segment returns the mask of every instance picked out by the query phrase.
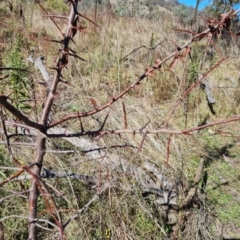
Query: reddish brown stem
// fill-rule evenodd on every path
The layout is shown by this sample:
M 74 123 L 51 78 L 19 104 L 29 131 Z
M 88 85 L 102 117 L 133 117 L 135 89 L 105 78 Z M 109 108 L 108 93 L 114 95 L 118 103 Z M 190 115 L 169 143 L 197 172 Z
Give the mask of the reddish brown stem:
M 44 130 L 47 125 L 48 117 L 51 111 L 52 106 L 56 93 L 61 74 L 62 69 L 67 63 L 67 57 L 66 55 L 68 51 L 68 45 L 70 40 L 73 36 L 72 26 L 76 23 L 76 11 L 78 3 L 78 0 L 74 0 L 71 5 L 71 10 L 68 19 L 69 21 L 67 29 L 63 40 L 63 44 L 56 67 L 56 71 L 52 82 L 48 96 L 44 104 L 43 112 L 41 113 L 40 126 L 44 126 L 43 130 Z M 37 222 L 33 220 L 37 218 L 37 204 L 39 193 L 38 183 L 36 179 L 32 177 L 32 181 L 30 189 L 29 204 L 29 217 L 30 221 L 29 228 L 29 235 L 28 240 L 34 240 L 38 238 L 37 229 Z M 35 160 L 36 165 L 34 166 L 32 171 L 33 175 L 39 177 L 42 168 L 44 157 L 46 150 L 46 136 L 41 132 L 38 133 L 36 142 L 37 148 Z M 62 227 L 59 227 L 61 237 L 63 231 Z M 42 6 L 39 4 L 40 8 Z
M 168 138 L 167 147 L 167 154 L 166 165 L 168 168 L 169 164 L 170 150 L 170 146 L 172 135 L 171 133 Z
M 191 85 L 184 93 L 175 103 L 172 109 L 169 114 L 169 115 L 164 125 L 164 128 L 167 128 L 169 121 L 174 112 L 176 108 L 185 97 L 190 94 L 191 91 L 202 82 L 207 75 L 220 65 L 223 61 L 227 59 L 229 57 L 226 57 L 222 59 L 217 63 L 210 69 L 199 78 L 198 81 Z

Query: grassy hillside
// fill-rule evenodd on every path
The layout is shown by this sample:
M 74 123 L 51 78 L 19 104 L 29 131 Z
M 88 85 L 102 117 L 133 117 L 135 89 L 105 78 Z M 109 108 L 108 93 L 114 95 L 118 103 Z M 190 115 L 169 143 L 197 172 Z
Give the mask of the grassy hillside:
M 69 46 L 69 53 L 77 55 L 81 58 L 69 56 L 67 66 L 62 69 L 62 76 L 55 94 L 49 124 L 53 123 L 69 114 L 86 113 L 99 109 L 129 87 L 129 91 L 106 108 L 92 115 L 71 119 L 50 130 L 45 134 L 65 133 L 63 138 L 47 138 L 42 175 L 43 182 L 39 180 L 38 219 L 38 239 L 222 239 L 240 238 L 240 187 L 238 183 L 240 178 L 239 111 L 240 94 L 239 49 L 239 40 L 223 36 L 214 41 L 217 51 L 207 46 L 209 38 L 205 37 L 199 41 L 191 43 L 190 55 L 183 56 L 176 48 L 187 43 L 192 37 L 191 33 L 177 31 L 173 29 L 187 29 L 195 32 L 194 26 L 182 25 L 178 17 L 167 11 L 161 14 L 153 7 L 154 15 L 121 14 L 108 5 L 85 5 L 81 13 L 81 2 L 79 12 L 99 25 L 97 26 L 82 16 L 78 24 L 79 31 Z M 21 6 L 17 1 L 13 1 L 13 10 L 5 3 L 0 3 L 1 19 L 0 41 L 1 55 L 1 67 L 27 68 L 28 71 L 1 71 L 1 94 L 9 96 L 9 102 L 32 120 L 39 123 L 44 105 L 48 96 L 47 86 L 39 69 L 27 60 L 33 49 L 35 58 L 44 56 L 44 64 L 52 80 L 56 72 L 53 68 L 56 64 L 62 45 L 55 41 L 62 41 L 63 35 L 59 30 L 66 32 L 68 20 L 64 18 L 54 18 L 55 25 L 38 4 L 27 2 Z M 0 184 L 0 239 L 28 239 L 29 223 L 29 197 L 31 179 L 22 179 L 30 177 L 35 178 L 29 169 L 35 163 L 36 149 L 36 137 L 30 128 L 20 129 L 22 122 L 2 106 L 1 111 Z M 69 12 L 69 5 L 47 1 L 41 5 L 51 16 L 59 13 L 66 16 Z M 131 85 L 153 65 L 175 52 L 174 56 L 168 60 L 138 84 Z M 205 77 L 203 84 L 198 84 L 186 95 L 186 90 L 217 64 L 216 68 Z M 208 85 L 216 104 L 209 104 L 206 98 L 205 90 Z M 61 220 L 66 225 L 62 238 L 55 217 Z M 81 133 L 78 137 L 69 138 L 66 134 Z M 226 56 L 230 56 L 220 64 L 217 63 Z M 97 131 L 93 135 L 90 131 Z M 9 77 L 3 78 L 8 73 Z

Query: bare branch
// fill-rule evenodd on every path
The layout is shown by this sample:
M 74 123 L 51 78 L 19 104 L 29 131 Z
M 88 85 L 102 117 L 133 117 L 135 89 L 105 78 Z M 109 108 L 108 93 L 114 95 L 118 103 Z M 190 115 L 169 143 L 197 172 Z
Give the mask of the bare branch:
M 29 193 L 29 190 L 26 191 L 18 192 L 17 192 L 10 195 L 6 197 L 0 199 L 0 203 L 1 203 L 7 199 L 12 198 L 12 197 L 27 193 Z
M 96 26 L 99 27 L 99 25 L 92 20 L 85 16 L 79 13 L 77 13 L 79 16 L 87 20 Z
M 43 59 L 45 58 L 41 57 L 38 57 L 34 62 L 35 66 L 38 67 L 45 81 L 48 83 L 50 79 L 50 77 L 43 63 Z
M 194 180 L 194 186 L 189 190 L 187 195 L 183 202 L 182 207 L 183 208 L 184 208 L 188 205 L 189 205 L 195 195 L 197 191 L 199 181 L 201 180 L 202 172 L 204 167 L 205 161 L 204 159 L 201 159 L 198 166 Z
M 18 119 L 23 122 L 28 126 L 32 127 L 41 131 L 44 132 L 44 129 L 43 125 L 42 125 L 30 120 L 28 117 L 23 114 L 15 107 L 7 101 L 8 97 L 4 95 L 0 95 L 0 104 L 4 107 L 10 112 Z
M 6 70 L 10 70 L 23 71 L 28 71 L 28 69 L 24 69 L 11 67 L 0 67 L 0 71 Z
M 211 104 L 215 104 L 215 100 L 212 95 L 209 84 L 205 79 L 203 82 L 202 80 L 201 86 L 203 86 L 203 88 L 204 88 L 208 103 Z
M 140 152 L 143 146 L 145 140 L 147 136 L 148 132 L 145 132 L 143 136 L 139 147 L 138 152 Z
M 53 19 L 51 16 L 50 18 L 54 24 L 60 32 L 63 36 L 64 35 L 59 27 Z M 44 12 L 48 15 L 50 15 L 48 13 L 42 5 L 38 2 L 37 3 Z
M 16 178 L 24 172 L 24 169 L 23 169 L 21 170 L 20 170 L 15 174 L 11 176 L 5 180 L 0 183 L 0 187 L 7 183 Z
M 168 167 L 169 164 L 170 150 L 170 146 L 172 135 L 172 134 L 169 134 L 167 145 L 167 149 L 166 147 L 167 151 L 167 156 L 166 163 Z
M 57 18 L 64 19 L 69 19 L 65 16 L 55 15 L 43 15 L 43 17 Z
M 84 211 L 88 209 L 91 204 L 98 199 L 99 195 L 106 191 L 111 185 L 113 181 L 109 182 L 111 183 L 106 183 L 103 185 L 98 193 L 94 195 L 92 199 L 83 207 L 78 211 L 78 213 L 71 217 L 63 226 L 64 230 L 68 224 L 77 217 Z
M 60 119 L 55 121 L 49 125 L 49 128 L 59 125 L 59 124 L 69 120 L 72 119 L 79 117 L 87 117 L 95 114 L 105 109 L 111 105 L 123 96 L 137 85 L 141 83 L 142 80 L 151 75 L 153 71 L 160 68 L 162 64 L 173 57 L 176 57 L 176 51 L 174 51 L 174 52 L 161 61 L 159 61 L 152 67 L 148 68 L 146 72 L 139 77 L 138 78 L 135 82 L 126 87 L 123 91 L 116 96 L 111 99 L 110 101 L 94 110 L 88 112 L 82 113 L 73 113 L 66 116 Z M 198 41 L 207 36 L 207 34 L 211 32 L 210 28 L 201 33 L 197 34 L 194 35 L 192 39 L 182 46 L 181 47 L 179 46 L 177 50 L 180 52 L 185 49 L 190 47 L 189 46 L 189 45 L 196 41 Z M 218 63 L 203 75 L 205 77 L 223 61 L 229 57 L 226 57 L 218 62 Z M 197 84 L 192 86 L 192 89 L 193 88 L 201 82 L 201 80 L 198 80 L 200 81 L 196 83 Z M 217 29 L 220 25 L 216 25 L 213 29 Z M 190 93 L 191 89 L 188 90 L 190 91 L 186 93 L 186 95 Z M 169 118 L 170 118 L 173 112 L 171 112 Z M 185 95 L 181 97 L 184 99 Z M 175 107 L 180 103 L 175 103 L 177 104 Z M 168 119 L 166 123 L 167 125 L 168 121 Z
M 240 120 L 240 115 L 238 115 L 231 118 L 226 119 L 211 123 L 191 128 L 183 130 L 174 130 L 163 128 L 155 130 L 148 129 L 138 130 L 128 129 L 108 130 L 101 131 L 99 132 L 98 130 L 94 131 L 90 131 L 74 133 L 66 132 L 59 133 L 53 134 L 48 133 L 46 137 L 53 138 L 63 138 L 61 137 L 68 138 L 74 137 L 89 136 L 94 136 L 100 134 L 100 135 L 117 134 L 125 133 L 134 134 L 154 134 L 163 133 L 176 135 L 183 134 L 189 134 L 196 131 L 202 130 L 206 128 L 210 128 L 210 127 L 224 124 L 237 121 Z
M 123 111 L 124 117 L 124 128 L 127 129 L 128 128 L 127 117 L 125 106 L 124 102 L 122 102 Z
M 4 117 L 2 110 L 2 107 L 0 110 L 1 120 L 3 128 L 4 134 L 6 138 L 6 143 L 8 151 L 10 155 L 11 157 L 12 155 L 12 153 L 9 141 L 9 137 L 7 133 L 5 122 Z
M 42 223 L 46 223 L 57 229 L 58 227 L 58 226 L 47 220 L 43 219 L 42 219 L 36 218 L 38 219 L 31 219 L 32 224 L 33 223 L 38 223 L 36 222 Z M 7 216 L 0 219 L 0 222 L 2 222 L 10 218 L 17 218 L 26 219 L 30 220 L 29 217 L 20 215 L 9 215 L 11 216 Z
M 82 174 L 73 173 L 61 172 L 57 172 L 53 171 L 43 168 L 43 171 L 41 175 L 40 176 L 41 179 L 59 178 L 74 178 L 88 183 L 97 184 L 97 179 L 94 178 L 90 176 Z M 21 176 L 15 179 L 19 181 L 32 179 L 34 177 L 31 175 L 24 175 L 26 176 Z
M 180 103 L 183 99 L 185 99 L 186 96 L 189 95 L 193 88 L 194 88 L 200 84 L 204 79 L 207 75 L 220 65 L 223 61 L 224 61 L 229 57 L 226 57 L 220 60 L 212 67 L 207 72 L 200 76 L 200 78 L 187 89 L 184 93 L 175 103 L 171 111 L 170 112 L 168 117 L 164 125 L 164 127 L 165 129 L 168 125 L 170 119 L 174 112 L 176 108 Z
M 162 44 L 165 40 L 161 42 L 152 47 L 148 47 L 144 45 L 137 48 L 133 50 L 128 54 L 124 57 L 123 56 L 122 61 L 126 61 L 130 55 L 134 53 L 139 50 L 139 49 L 144 48 L 148 50 L 154 50 L 155 49 Z

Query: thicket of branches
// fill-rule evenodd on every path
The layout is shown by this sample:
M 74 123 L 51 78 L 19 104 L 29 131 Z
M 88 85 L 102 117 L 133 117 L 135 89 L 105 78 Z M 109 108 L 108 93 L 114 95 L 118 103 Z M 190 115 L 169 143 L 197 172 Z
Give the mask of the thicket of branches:
M 186 138 L 196 132 L 220 125 L 226 125 L 239 120 L 240 115 L 232 115 L 225 119 L 216 119 L 216 121 L 189 126 L 185 117 L 185 128 L 173 126 L 172 121 L 175 117 L 174 113 L 189 97 L 195 89 L 199 86 L 204 90 L 210 111 L 214 114 L 214 107 L 215 101 L 205 78 L 227 60 L 229 56 L 224 56 L 214 40 L 224 29 L 232 38 L 237 38 L 240 34 L 231 31 L 231 21 L 239 13 L 233 9 L 229 9 L 217 19 L 204 18 L 207 26 L 202 32 L 196 32 L 179 28 L 173 29 L 180 34 L 189 34 L 189 39 L 182 45 L 173 41 L 173 52 L 165 56 L 159 55 L 150 61 L 148 67 L 134 80 L 117 92 L 108 92 L 108 86 L 103 84 L 106 93 L 106 100 L 103 104 L 97 101 L 97 91 L 88 98 L 92 108 L 84 106 L 77 106 L 77 110 L 69 109 L 63 106 L 66 88 L 75 87 L 69 80 L 66 74 L 70 67 L 69 62 L 78 61 L 83 63 L 87 61 L 74 47 L 78 35 L 86 29 L 84 23 L 88 22 L 94 30 L 100 27 L 95 13 L 95 21 L 82 13 L 80 1 L 76 0 L 67 1 L 69 9 L 69 15 L 65 16 L 48 13 L 41 3 L 36 3 L 40 8 L 43 14 L 43 18 L 47 18 L 58 30 L 61 38 L 53 38 L 45 37 L 41 39 L 50 51 L 59 52 L 48 70 L 44 65 L 44 58 L 31 51 L 28 58 L 28 68 L 23 62 L 20 52 L 26 42 L 21 34 L 22 28 L 14 29 L 14 26 L 6 26 L 12 31 L 18 31 L 17 43 L 8 55 L 11 66 L 0 65 L 3 88 L 0 96 L 1 112 L 1 129 L 4 158 L 0 160 L 3 178 L 0 184 L 3 194 L 0 201 L 10 203 L 12 198 L 22 196 L 28 210 L 28 216 L 24 215 L 20 209 L 8 216 L 6 212 L 0 216 L 0 237 L 4 239 L 11 220 L 18 218 L 24 220 L 22 227 L 28 234 L 28 240 L 39 239 L 49 236 L 59 239 L 64 239 L 68 230 L 73 222 L 81 220 L 81 214 L 85 213 L 89 208 L 105 194 L 109 199 L 109 207 L 114 211 L 112 204 L 113 193 L 124 192 L 130 196 L 133 190 L 129 183 L 125 183 L 125 177 L 129 182 L 134 181 L 139 190 L 140 194 L 149 200 L 148 196 L 153 194 L 158 198 L 154 204 L 167 207 L 161 212 L 159 220 L 148 210 L 148 205 L 144 206 L 137 200 L 140 205 L 157 226 L 160 236 L 173 239 L 177 239 L 185 229 L 188 215 L 181 214 L 196 205 L 200 205 L 197 195 L 200 181 L 204 185 L 202 175 L 208 160 L 203 158 L 198 163 L 191 185 L 183 187 L 180 177 L 174 181 L 166 178 L 160 169 L 149 161 L 142 162 L 145 172 L 138 164 L 130 167 L 127 160 L 118 156 L 118 149 L 123 149 L 125 156 L 131 155 L 140 156 L 150 137 L 157 141 L 162 138 L 166 145 L 165 157 L 162 167 L 167 169 L 171 168 L 170 160 L 171 150 L 175 144 L 173 140 L 174 136 L 178 135 Z M 145 119 L 145 123 L 134 129 L 129 123 L 128 105 L 124 101 L 125 96 L 148 80 L 154 79 L 155 75 L 167 76 L 174 79 L 177 85 L 182 85 L 175 71 L 179 64 L 190 60 L 189 72 L 186 78 L 187 82 L 184 88 L 180 90 L 158 128 L 153 128 L 151 124 L 152 119 Z M 60 172 L 50 168 L 49 163 L 53 160 L 59 164 L 70 154 L 78 153 L 91 159 L 95 159 L 99 167 L 99 173 L 85 174 L 71 170 Z M 205 61 L 209 48 L 214 50 L 217 60 L 207 69 L 203 69 L 196 54 L 201 54 L 201 61 Z M 152 37 L 150 47 L 144 46 L 134 49 L 126 55 L 122 57 L 121 61 L 126 61 L 141 48 L 153 50 L 162 43 L 155 44 Z M 68 194 L 75 194 L 76 207 L 69 201 L 68 197 L 61 192 L 61 187 L 69 182 L 71 187 Z M 116 233 L 106 225 L 99 238 L 119 237 L 123 239 L 123 235 Z M 70 183 L 72 179 L 85 182 L 90 191 L 75 191 L 77 182 Z M 115 110 L 122 128 L 111 123 L 111 116 Z M 22 159 L 21 147 L 25 152 L 28 148 L 32 155 L 29 159 Z M 206 46 L 201 50 L 194 52 L 200 41 L 206 41 Z M 20 6 L 20 19 L 24 23 L 24 6 Z M 138 145 L 133 145 L 125 136 L 137 139 Z M 126 238 L 131 240 L 126 226 L 121 227 L 126 229 L 124 233 Z M 62 159 L 56 158 L 56 154 L 64 154 Z M 98 123 L 93 126 L 89 123 L 93 119 Z M 121 175 L 117 174 L 119 165 L 122 169 Z M 57 179 L 55 185 L 47 179 Z M 8 184 L 15 190 L 7 191 Z M 176 219 L 171 224 L 171 213 Z M 101 171 L 107 165 L 104 177 Z M 100 147 L 101 141 L 109 143 Z M 62 179 L 67 179 L 65 183 L 58 183 Z M 157 184 L 153 180 L 151 175 L 155 176 Z M 120 143 L 111 145 L 112 141 Z M 90 169 L 92 163 L 87 162 Z M 64 145 L 61 151 L 59 145 Z M 64 29 L 59 25 L 64 24 Z M 73 73 L 79 70 L 73 69 Z

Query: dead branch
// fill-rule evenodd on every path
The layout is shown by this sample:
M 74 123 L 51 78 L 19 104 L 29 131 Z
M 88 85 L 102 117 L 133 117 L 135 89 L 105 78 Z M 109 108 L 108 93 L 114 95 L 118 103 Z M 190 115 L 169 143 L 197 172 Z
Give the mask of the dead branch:
M 6 70 L 10 70 L 23 71 L 28 71 L 28 69 L 24 69 L 11 67 L 0 67 L 0 71 Z
M 50 78 L 50 77 L 43 63 L 44 58 L 43 57 L 39 57 L 36 59 L 33 58 L 33 55 L 31 55 L 26 59 L 28 60 L 33 63 L 34 63 L 34 64 L 40 71 L 43 77 L 47 84 L 49 82 Z
M 0 183 L 0 187 L 14 179 L 15 179 L 19 176 L 24 172 L 23 168 L 22 170 L 20 170 L 15 174 L 11 176 L 5 180 Z
M 97 184 L 97 179 L 94 178 L 88 175 L 73 173 L 61 172 L 57 172 L 49 170 L 45 168 L 44 167 L 40 176 L 41 179 L 61 178 L 72 178 L 80 180 L 86 182 L 86 183 Z M 20 181 L 32 179 L 33 178 L 32 175 L 24 175 L 26 176 L 21 176 L 15 179 L 16 180 Z
M 210 128 L 210 127 L 224 124 L 237 121 L 240 120 L 240 115 L 238 115 L 231 118 L 222 120 L 207 124 L 183 130 L 175 130 L 163 128 L 155 130 L 147 129 L 140 130 L 136 129 L 137 130 L 128 129 L 108 130 L 98 131 L 100 130 L 93 131 L 89 131 L 73 133 L 68 131 L 62 131 L 62 133 L 50 133 L 50 132 L 45 135 L 50 138 L 69 138 L 73 137 L 90 136 L 102 135 L 117 134 L 117 135 L 122 133 L 137 134 L 154 134 L 163 133 L 170 134 L 174 135 L 189 134 L 196 131 L 202 130 L 206 128 Z
M 17 192 L 10 195 L 6 197 L 0 199 L 0 203 L 1 203 L 7 199 L 20 195 L 24 194 L 29 193 L 29 190 L 25 191 L 19 192 Z M 27 198 L 26 195 L 25 197 Z
M 53 223 L 45 219 L 41 219 L 37 218 L 38 219 L 32 219 L 30 220 L 34 223 L 46 223 L 57 229 L 58 228 L 57 225 L 56 225 Z M 29 217 L 20 215 L 9 215 L 11 216 L 7 216 L 0 219 L 0 222 L 2 222 L 10 218 L 15 218 L 28 219 L 29 221 Z
M 94 195 L 90 201 L 75 214 L 75 215 L 68 219 L 68 220 L 63 226 L 64 230 L 68 224 L 82 213 L 82 212 L 87 210 L 91 204 L 99 198 L 99 194 L 100 195 L 106 191 L 111 185 L 114 181 L 109 182 L 111 183 L 105 183 L 98 192 L 98 193 Z
M 4 136 L 5 134 L 7 148 L 10 156 L 12 156 L 12 153 L 9 140 L 9 136 L 8 136 L 6 127 L 5 122 L 4 116 L 2 110 L 3 109 L 0 109 L 0 113 L 1 119 L 3 130 Z
M 61 34 L 64 35 L 61 30 L 52 17 L 50 17 L 50 18 Z M 42 10 L 43 10 L 46 15 L 50 15 L 48 13 L 42 5 L 38 2 L 37 3 Z
M 201 84 L 200 84 L 203 88 L 205 92 L 208 103 L 212 105 L 213 104 L 215 104 L 215 100 L 212 95 L 209 84 L 206 80 L 203 80 Z
M 171 111 L 170 112 L 168 117 L 164 125 L 165 129 L 167 127 L 170 119 L 174 112 L 176 108 L 187 95 L 189 95 L 193 88 L 194 88 L 200 84 L 208 74 L 218 67 L 221 63 L 227 59 L 229 57 L 225 57 L 227 58 L 224 58 L 220 60 L 212 67 L 207 72 L 200 76 L 198 80 L 189 87 L 183 94 L 175 103 Z
M 200 182 L 202 174 L 204 168 L 205 160 L 203 159 L 201 159 L 198 166 L 195 176 L 194 181 L 194 186 L 189 190 L 187 195 L 184 200 L 182 206 L 182 208 L 186 208 L 190 203 L 195 195 L 197 191 L 199 182 Z
M 128 60 L 128 57 L 132 54 L 138 51 L 139 49 L 144 48 L 150 51 L 151 50 L 155 50 L 158 46 L 162 45 L 162 42 L 163 44 L 165 40 L 161 42 L 152 47 L 148 47 L 144 45 L 137 48 L 136 48 L 129 53 L 120 60 L 124 61 Z

